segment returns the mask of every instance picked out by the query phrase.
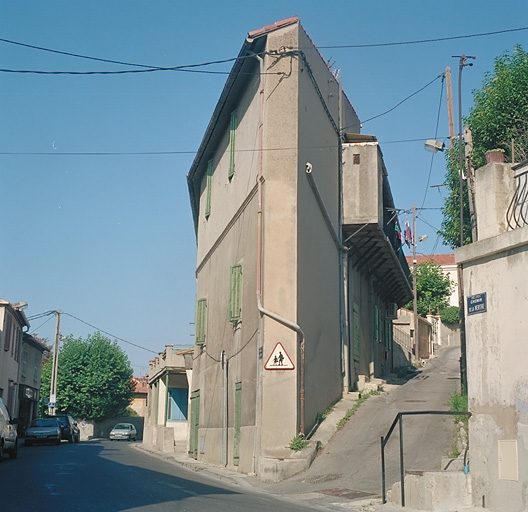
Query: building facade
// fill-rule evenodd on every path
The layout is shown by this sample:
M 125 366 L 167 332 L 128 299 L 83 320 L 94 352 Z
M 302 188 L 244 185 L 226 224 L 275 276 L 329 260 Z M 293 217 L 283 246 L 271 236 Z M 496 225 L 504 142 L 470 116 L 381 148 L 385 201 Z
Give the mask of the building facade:
M 488 510 L 519 512 L 528 508 L 528 368 L 522 355 L 528 329 L 528 310 L 526 270 L 528 266 L 528 160 L 520 164 L 490 163 L 475 171 L 475 197 L 478 241 L 455 250 L 456 262 L 462 266 L 464 298 L 468 396 L 469 410 L 472 414 L 469 423 L 469 452 L 474 506 L 486 506 Z
M 188 423 L 189 385 L 192 374 L 192 349 L 177 349 L 171 345 L 167 345 L 164 352 L 149 362 L 148 387 L 148 393 L 143 435 L 143 443 L 148 447 L 164 452 L 173 452 L 178 448 L 187 451 L 189 434 Z
M 0 298 L 0 395 L 10 411 L 12 417 L 17 419 L 19 410 L 18 390 L 19 370 L 19 365 L 22 349 L 22 344 L 23 328 L 27 329 L 30 325 L 22 308 L 28 305 L 25 303 L 13 304 L 6 300 Z
M 22 342 L 18 373 L 18 392 L 19 408 L 18 412 L 19 422 L 19 433 L 24 432 L 33 419 L 39 417 L 41 376 L 43 355 L 52 349 L 46 345 L 42 341 L 27 333 L 23 333 L 22 338 Z
M 365 378 L 378 377 L 392 369 L 392 311 L 412 298 L 407 266 L 397 239 L 394 206 L 381 151 L 376 138 L 359 134 L 360 121 L 336 77 L 295 17 L 249 33 L 225 85 L 188 176 L 188 182 L 197 240 L 197 281 L 196 332 L 190 401 L 190 454 L 199 459 L 268 478 L 292 455 L 288 445 L 297 434 L 308 435 L 319 415 Z

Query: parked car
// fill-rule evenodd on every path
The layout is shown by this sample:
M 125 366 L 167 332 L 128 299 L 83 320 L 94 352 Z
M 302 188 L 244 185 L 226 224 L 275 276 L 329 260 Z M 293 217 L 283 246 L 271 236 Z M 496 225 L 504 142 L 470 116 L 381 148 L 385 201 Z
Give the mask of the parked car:
M 18 453 L 18 436 L 17 431 L 18 419 L 11 419 L 9 412 L 1 397 L 0 399 L 0 463 L 3 459 L 4 452 L 8 453 L 11 459 L 16 458 Z
M 50 417 L 46 418 L 37 418 L 32 421 L 26 430 L 25 437 L 25 445 L 30 446 L 35 443 L 51 443 L 60 444 L 62 439 L 61 428 L 59 423 L 55 417 Z
M 135 426 L 130 423 L 119 423 L 114 426 L 109 435 L 109 440 L 118 440 L 125 439 L 129 441 L 136 441 L 137 436 L 137 432 Z
M 80 440 L 80 431 L 76 422 L 73 417 L 67 414 L 59 414 L 55 416 L 55 417 L 59 423 L 61 429 L 62 439 L 67 439 L 69 443 L 78 443 Z

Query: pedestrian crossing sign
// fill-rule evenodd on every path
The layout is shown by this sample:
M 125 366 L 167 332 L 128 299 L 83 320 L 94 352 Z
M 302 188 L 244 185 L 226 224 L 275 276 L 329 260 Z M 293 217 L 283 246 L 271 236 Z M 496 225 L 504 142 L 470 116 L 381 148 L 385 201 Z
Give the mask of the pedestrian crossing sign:
M 264 367 L 265 369 L 270 370 L 293 370 L 295 367 L 292 361 L 289 357 L 281 343 L 279 342 L 275 347 L 268 359 Z

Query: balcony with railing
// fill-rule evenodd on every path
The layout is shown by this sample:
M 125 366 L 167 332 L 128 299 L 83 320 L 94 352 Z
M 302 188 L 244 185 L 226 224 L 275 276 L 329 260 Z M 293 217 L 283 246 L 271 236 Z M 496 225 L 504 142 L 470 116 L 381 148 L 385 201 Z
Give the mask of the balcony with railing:
M 343 146 L 343 242 L 348 247 L 352 265 L 359 271 L 368 271 L 374 276 L 377 293 L 388 302 L 394 302 L 401 306 L 412 299 L 409 268 L 402 250 L 401 239 L 397 234 L 402 231 L 399 227 L 387 174 L 379 144 L 374 136 L 351 134 L 347 134 Z
M 513 196 L 506 213 L 506 219 L 509 229 L 514 229 L 526 226 L 528 225 L 528 162 L 523 162 L 523 163 L 513 166 L 514 178 L 514 185 L 515 189 Z

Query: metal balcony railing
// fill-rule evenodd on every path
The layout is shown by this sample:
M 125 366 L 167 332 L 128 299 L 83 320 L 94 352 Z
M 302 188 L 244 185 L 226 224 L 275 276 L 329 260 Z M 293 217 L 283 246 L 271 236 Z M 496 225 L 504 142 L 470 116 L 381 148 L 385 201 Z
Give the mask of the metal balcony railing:
M 514 176 L 516 186 L 514 194 L 506 213 L 506 217 L 509 228 L 513 230 L 517 228 L 523 227 L 528 225 L 528 167 L 523 166 Z

